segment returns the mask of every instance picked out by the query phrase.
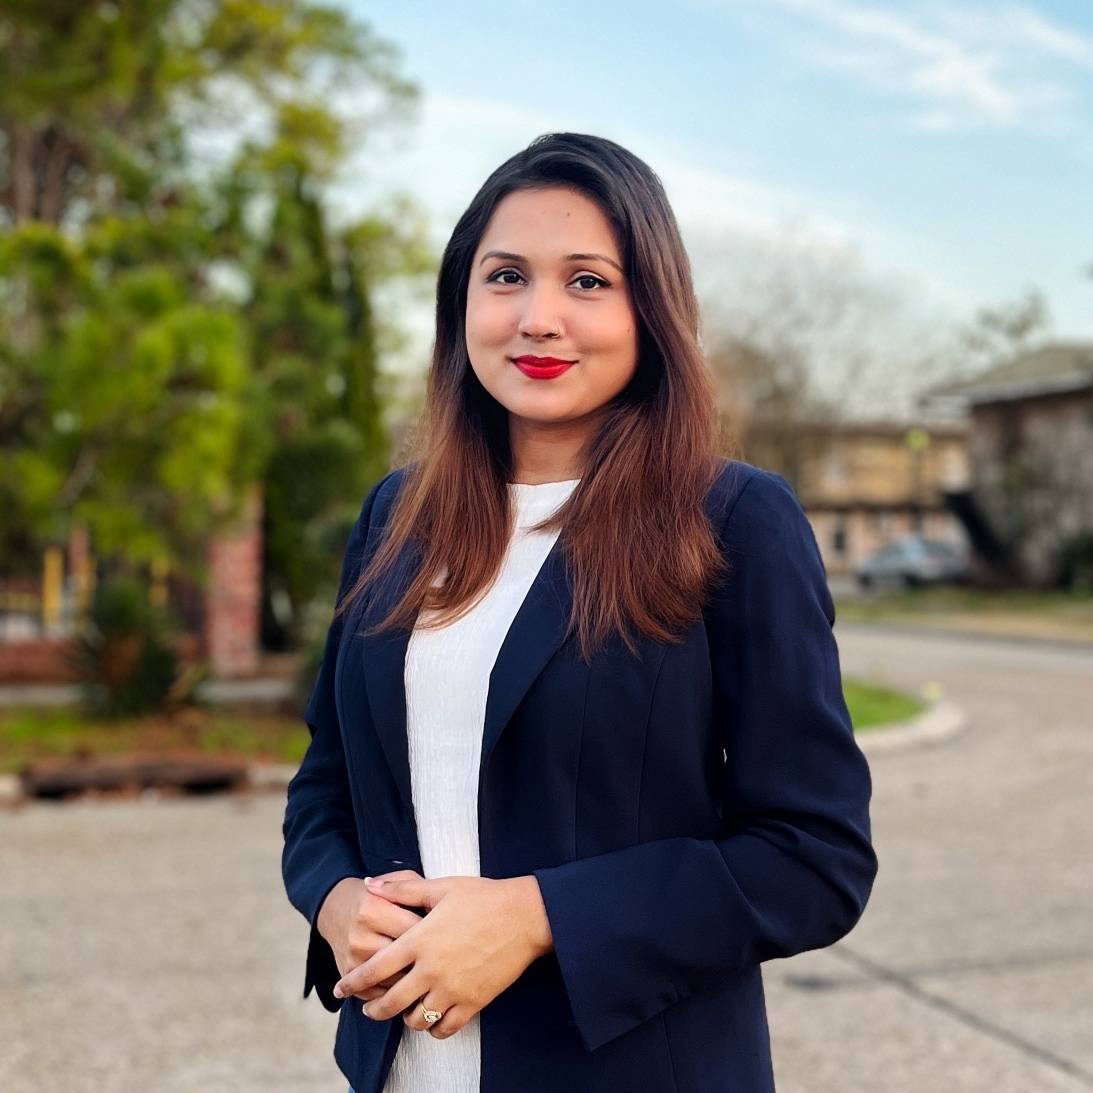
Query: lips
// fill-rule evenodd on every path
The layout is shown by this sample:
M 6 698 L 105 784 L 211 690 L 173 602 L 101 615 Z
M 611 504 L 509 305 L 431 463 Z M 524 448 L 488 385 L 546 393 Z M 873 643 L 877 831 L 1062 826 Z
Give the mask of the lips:
M 567 359 L 552 357 L 540 357 L 532 355 L 523 355 L 513 359 L 518 363 L 525 363 L 537 367 L 550 367 L 576 363 Z
M 539 357 L 531 355 L 524 355 L 512 359 L 515 365 L 525 374 L 532 378 L 547 379 L 560 375 L 577 362 L 553 357 Z

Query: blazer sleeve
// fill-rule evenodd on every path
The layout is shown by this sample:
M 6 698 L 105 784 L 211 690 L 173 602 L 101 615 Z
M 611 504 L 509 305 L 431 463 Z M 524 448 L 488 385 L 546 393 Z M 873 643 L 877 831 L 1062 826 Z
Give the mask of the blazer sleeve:
M 854 735 L 843 694 L 837 646 L 833 634 L 834 608 L 813 530 L 789 483 L 777 473 L 757 469 L 737 495 L 719 535 L 733 571 L 709 600 L 705 614 L 713 677 L 714 705 L 727 758 L 722 774 L 723 839 L 671 837 L 533 871 L 539 882 L 562 974 L 580 1036 L 590 1052 L 674 1003 L 750 965 L 828 946 L 848 933 L 864 911 L 878 867 L 870 833 L 871 774 Z
M 340 976 L 332 949 L 317 929 L 317 917 L 326 895 L 344 877 L 364 877 L 366 873 L 360 850 L 334 693 L 334 674 L 345 615 L 341 615 L 329 626 L 319 673 L 303 715 L 312 736 L 299 769 L 288 784 L 283 826 L 282 876 L 290 903 L 307 918 L 310 926 L 303 995 L 306 999 L 314 986 L 325 1009 L 336 1012 L 343 1002 L 332 995 L 332 987 Z M 390 474 L 369 490 L 345 548 L 337 604 L 361 572 L 368 527 L 375 499 Z

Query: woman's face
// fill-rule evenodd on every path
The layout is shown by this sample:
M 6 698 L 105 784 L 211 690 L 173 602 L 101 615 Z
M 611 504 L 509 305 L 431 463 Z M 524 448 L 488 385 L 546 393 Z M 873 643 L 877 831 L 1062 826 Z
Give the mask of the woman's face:
M 545 190 L 511 192 L 497 205 L 474 255 L 468 286 L 465 336 L 471 365 L 484 388 L 522 425 L 574 423 L 583 417 L 593 421 L 601 407 L 624 389 L 637 368 L 638 328 L 620 254 L 609 222 L 595 202 L 574 190 L 556 187 Z M 576 362 L 552 378 L 536 378 L 522 371 L 513 359 L 526 355 Z

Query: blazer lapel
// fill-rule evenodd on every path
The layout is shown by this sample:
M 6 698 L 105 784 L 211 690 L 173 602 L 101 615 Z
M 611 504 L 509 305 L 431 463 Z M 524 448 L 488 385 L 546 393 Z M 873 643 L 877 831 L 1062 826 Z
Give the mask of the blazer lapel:
M 506 634 L 489 677 L 480 762 L 479 791 L 493 749 L 527 691 L 564 640 L 572 599 L 560 537 L 552 546 Z M 360 645 L 367 698 L 375 727 L 408 815 L 413 816 L 411 776 L 408 757 L 407 714 L 404 674 L 411 629 L 401 628 L 362 638 Z M 385 615 L 412 580 L 420 563 L 418 545 L 412 542 L 404 548 L 385 582 L 377 589 L 368 609 L 368 625 L 372 625 Z

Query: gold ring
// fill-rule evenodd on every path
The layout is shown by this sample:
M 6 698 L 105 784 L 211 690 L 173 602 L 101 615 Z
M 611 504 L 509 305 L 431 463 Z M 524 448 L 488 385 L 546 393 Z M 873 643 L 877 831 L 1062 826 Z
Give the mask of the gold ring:
M 421 1007 L 424 1018 L 427 1022 L 431 1024 L 441 1019 L 443 1015 L 442 1011 L 433 1010 L 426 1008 L 423 1001 Z

